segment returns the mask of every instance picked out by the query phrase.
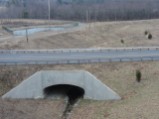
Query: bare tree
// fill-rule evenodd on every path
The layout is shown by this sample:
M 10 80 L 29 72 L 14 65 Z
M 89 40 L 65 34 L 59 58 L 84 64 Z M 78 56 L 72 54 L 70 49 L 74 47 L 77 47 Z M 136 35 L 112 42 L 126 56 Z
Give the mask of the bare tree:
M 74 0 L 46 0 L 48 1 L 40 0 L 23 0 L 23 1 L 27 1 L 25 3 L 27 14 L 24 15 L 24 7 L 22 0 L 15 0 L 11 0 L 11 2 L 7 5 L 5 10 L 1 10 L 0 13 L 0 18 L 21 18 L 28 14 L 30 19 L 31 18 L 44 19 L 49 19 L 53 18 L 56 19 L 75 20 L 88 21 L 88 17 L 86 16 L 89 16 L 89 20 L 96 20 L 100 21 L 113 20 L 127 20 L 140 19 L 144 19 L 159 18 L 159 2 L 155 0 L 126 0 Z M 89 8 L 89 12 L 87 12 L 88 10 Z

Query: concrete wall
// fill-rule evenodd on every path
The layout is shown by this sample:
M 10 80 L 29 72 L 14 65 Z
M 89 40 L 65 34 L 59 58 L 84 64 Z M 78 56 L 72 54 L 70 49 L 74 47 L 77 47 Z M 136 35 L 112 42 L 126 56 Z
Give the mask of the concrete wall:
M 77 27 L 83 26 L 83 24 L 78 22 L 73 22 L 75 23 L 61 25 L 53 26 L 55 25 L 49 26 L 43 26 L 45 25 L 37 26 L 24 27 L 16 28 L 11 28 L 4 26 L 3 27 L 6 31 L 16 36 L 25 36 L 27 32 L 28 35 L 31 35 L 38 32 L 47 31 L 62 31 Z
M 86 71 L 41 71 L 36 73 L 24 81 L 16 87 L 1 97 L 3 98 L 22 99 L 29 99 L 44 98 L 44 95 L 43 90 L 47 87 L 55 85 L 65 84 L 77 86 L 83 88 L 85 92 L 84 97 L 84 99 L 103 100 L 113 100 L 120 99 L 120 96 L 117 94 L 107 86 L 100 81 L 94 76 L 88 72 Z

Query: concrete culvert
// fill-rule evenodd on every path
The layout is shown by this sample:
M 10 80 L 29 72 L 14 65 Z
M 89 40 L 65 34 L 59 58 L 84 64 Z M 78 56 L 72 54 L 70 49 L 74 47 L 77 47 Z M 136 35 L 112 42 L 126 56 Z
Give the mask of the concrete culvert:
M 67 97 L 70 103 L 73 103 L 73 101 L 79 98 L 83 98 L 84 94 L 84 92 L 85 92 L 83 88 L 77 86 L 62 84 L 60 85 L 55 85 L 47 87 L 43 90 L 44 96 L 44 98 L 49 99 L 64 98 L 66 98 Z
M 42 71 L 38 72 L 31 76 L 16 87 L 4 95 L 3 94 L 2 98 L 19 99 L 40 99 L 52 97 L 54 96 L 51 96 L 56 94 L 55 98 L 57 95 L 58 94 L 62 94 L 63 96 L 67 96 L 66 95 L 70 98 L 70 96 L 73 98 L 75 98 L 79 96 L 83 96 L 83 99 L 102 100 L 116 100 L 121 99 L 121 97 L 111 89 L 99 80 L 93 75 L 90 73 L 89 72 L 80 70 L 78 71 L 74 70 L 76 71 Z

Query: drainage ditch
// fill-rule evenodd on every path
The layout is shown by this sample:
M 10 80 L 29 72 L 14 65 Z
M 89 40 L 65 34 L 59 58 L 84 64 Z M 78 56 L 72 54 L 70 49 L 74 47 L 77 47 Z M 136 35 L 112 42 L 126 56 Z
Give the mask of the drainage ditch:
M 44 89 L 44 94 L 46 99 L 54 99 L 63 98 L 67 98 L 67 103 L 65 109 L 63 113 L 62 118 L 67 119 L 67 118 L 69 114 L 72 110 L 74 105 L 81 99 L 83 98 L 85 92 L 83 88 L 76 86 L 72 85 L 68 85 L 64 84 L 62 85 L 56 85 L 50 86 Z

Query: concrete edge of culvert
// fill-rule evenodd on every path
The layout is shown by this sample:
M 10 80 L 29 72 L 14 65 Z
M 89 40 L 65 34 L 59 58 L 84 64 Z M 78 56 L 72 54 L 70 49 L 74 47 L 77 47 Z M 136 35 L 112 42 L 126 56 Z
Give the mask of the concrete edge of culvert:
M 103 84 L 104 87 L 111 92 L 112 96 L 108 99 L 106 100 L 121 100 L 121 98 L 118 94 L 105 84 L 101 82 L 103 81 L 100 80 L 95 76 L 91 73 L 87 71 L 84 72 L 87 73 L 91 76 L 98 82 L 102 84 Z M 96 100 L 98 100 L 97 98 Z M 114 97 L 113 98 L 113 96 L 114 96 Z
M 54 88 L 55 85 L 67 85 L 79 87 L 83 89 L 84 90 L 84 94 L 83 99 L 96 100 L 118 100 L 122 98 L 115 92 L 107 86 L 104 84 L 92 74 L 90 72 L 82 70 L 62 71 L 54 70 L 56 71 L 41 71 L 37 72 L 21 83 L 16 87 L 11 90 L 2 96 L 3 99 L 9 98 L 10 99 L 41 99 L 45 98 L 45 96 L 43 90 L 48 87 L 51 86 Z M 62 92 L 62 88 L 61 88 L 57 90 Z M 66 90 L 68 88 L 67 86 Z M 55 91 L 53 90 L 52 90 L 53 92 Z M 56 90 L 55 93 L 57 93 Z
M 4 26 L 3 25 L 3 29 L 15 36 L 20 36 L 31 35 L 39 32 L 50 31 L 62 31 L 71 29 L 81 27 L 83 26 L 83 23 L 78 22 L 74 22 L 74 23 L 65 24 L 61 25 L 43 25 L 26 27 L 16 28 L 12 28 Z

